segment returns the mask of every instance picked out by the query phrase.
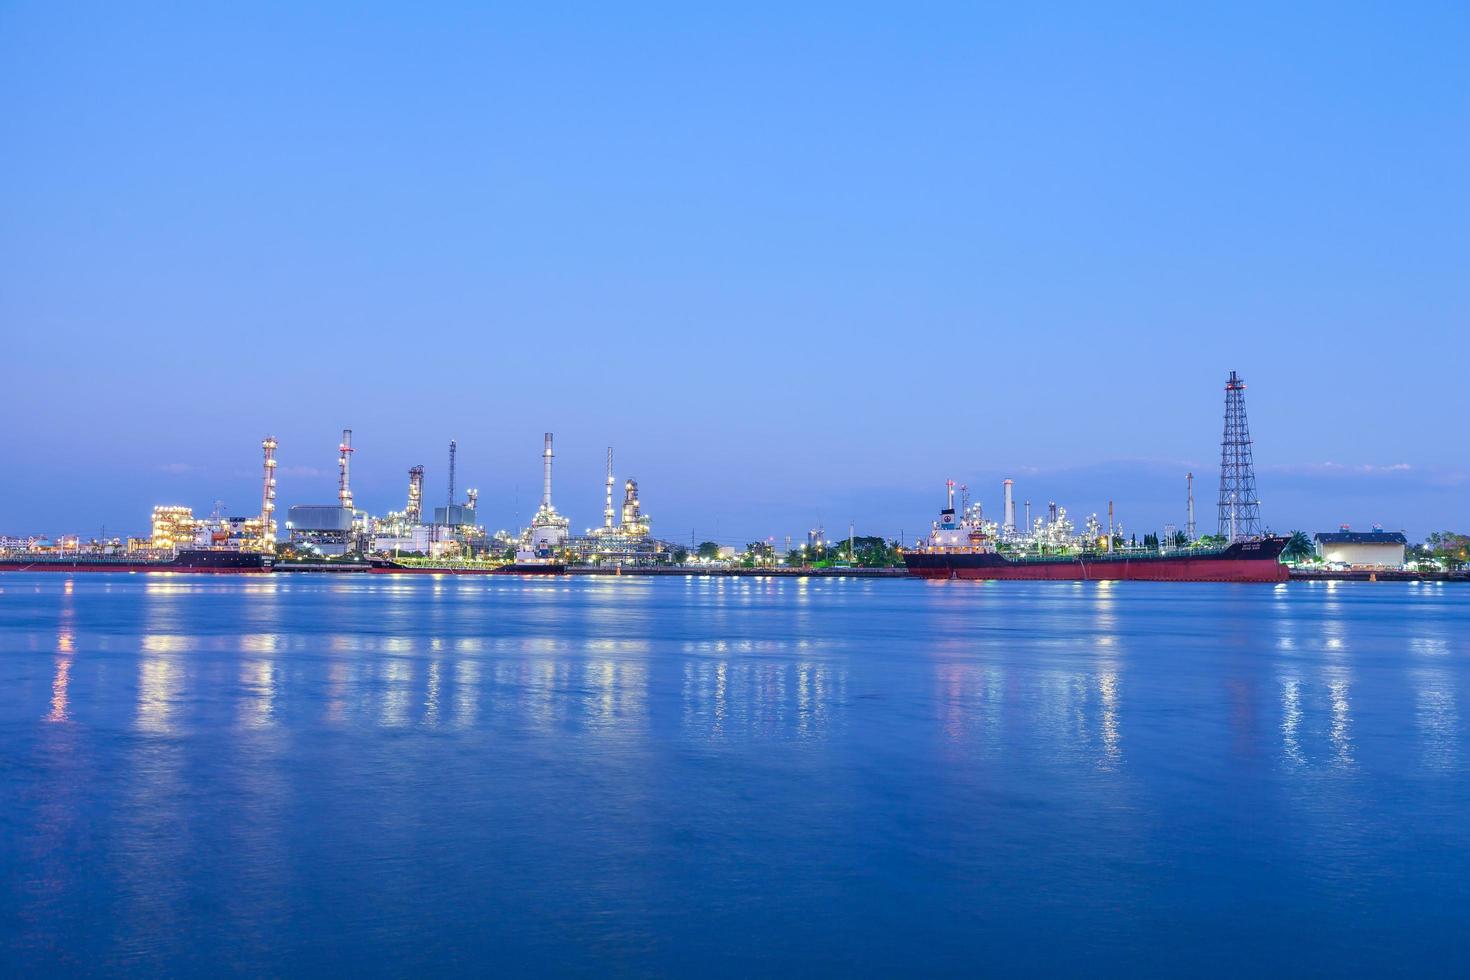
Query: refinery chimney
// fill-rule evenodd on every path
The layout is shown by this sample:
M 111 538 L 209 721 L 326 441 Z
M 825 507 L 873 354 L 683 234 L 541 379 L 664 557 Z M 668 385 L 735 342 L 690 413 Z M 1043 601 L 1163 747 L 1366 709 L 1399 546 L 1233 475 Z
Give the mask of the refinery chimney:
M 608 446 L 607 453 L 606 498 L 604 516 L 604 528 L 609 531 L 613 530 L 615 513 L 613 502 L 614 485 L 613 464 L 613 448 Z
M 1016 529 L 1014 500 L 1013 495 L 1013 480 L 1007 479 L 1003 481 L 1004 501 L 1003 531 L 1012 535 Z
M 447 507 L 452 507 L 455 502 L 455 490 L 457 443 L 454 439 L 449 442 L 449 455 Z M 449 514 L 446 510 L 446 520 Z
M 544 436 L 543 469 L 544 467 L 542 509 L 548 512 L 552 511 L 552 473 L 553 449 L 553 433 L 547 432 Z
M 350 455 L 354 451 L 351 445 L 351 429 L 344 429 L 339 447 L 339 505 L 343 508 L 353 510 L 353 499 L 350 487 Z
M 1187 476 L 1187 517 L 1186 534 L 1190 544 L 1195 540 L 1196 526 L 1193 490 L 1193 475 L 1191 471 Z

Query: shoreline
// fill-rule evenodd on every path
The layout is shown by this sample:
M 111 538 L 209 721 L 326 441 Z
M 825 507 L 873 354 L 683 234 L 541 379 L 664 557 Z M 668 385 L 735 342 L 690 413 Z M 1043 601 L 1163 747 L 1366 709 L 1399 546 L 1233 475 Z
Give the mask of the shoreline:
M 0 574 L 29 572 L 53 574 L 237 575 L 258 576 L 280 574 L 350 575 L 408 575 L 587 577 L 843 578 L 893 580 L 924 580 L 902 567 L 863 568 L 715 567 L 665 566 L 566 566 L 558 568 L 502 566 L 491 568 L 426 568 L 383 569 L 365 562 L 348 564 L 323 562 L 279 563 L 271 569 L 179 569 L 120 563 L 116 566 L 62 562 L 30 562 L 22 564 L 0 565 Z M 1291 568 L 1287 582 L 1373 582 L 1470 583 L 1470 571 L 1440 572 L 1420 572 L 1392 569 L 1319 570 Z M 1017 579 L 1017 581 L 1045 581 L 1041 579 Z

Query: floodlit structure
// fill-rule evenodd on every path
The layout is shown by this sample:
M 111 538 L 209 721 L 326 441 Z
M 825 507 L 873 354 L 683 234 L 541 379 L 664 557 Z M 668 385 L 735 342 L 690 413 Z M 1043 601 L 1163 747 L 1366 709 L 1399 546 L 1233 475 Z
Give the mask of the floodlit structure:
M 611 533 L 614 528 L 615 511 L 613 504 L 614 481 L 613 464 L 613 448 L 608 446 L 606 464 L 606 491 L 603 532 Z
M 288 512 L 287 527 L 291 544 L 299 548 L 307 547 L 329 556 L 341 556 L 351 550 L 355 542 L 354 523 L 354 512 L 350 509 L 333 505 L 293 505 Z
M 287 526 L 289 541 L 296 547 L 309 547 L 325 555 L 342 555 L 359 548 L 366 540 L 369 531 L 367 515 L 354 509 L 350 480 L 350 458 L 353 451 L 350 429 L 344 429 L 339 447 L 339 476 L 338 503 L 334 505 L 293 505 L 288 512 Z
M 344 428 L 339 449 L 339 506 L 351 512 L 353 508 L 353 499 L 350 487 L 350 457 L 353 451 L 351 444 L 352 431 Z
M 411 553 L 430 555 L 435 549 L 436 542 L 433 537 L 433 528 L 426 524 L 406 525 L 383 525 L 373 539 L 373 551 L 386 554 Z
M 161 551 L 176 551 L 181 548 L 189 548 L 194 546 L 198 525 L 191 508 L 184 506 L 161 505 L 153 508 L 152 515 L 150 544 L 153 549 Z
M 415 465 L 409 469 L 409 485 L 407 503 L 404 515 L 405 523 L 412 526 L 421 523 L 422 517 L 422 502 L 424 469 L 423 465 Z
M 1015 505 L 1013 491 L 1014 482 L 1009 478 L 1003 481 L 1004 506 L 1003 513 L 1003 530 L 1008 535 L 1014 534 L 1016 530 L 1016 524 Z
M 1252 445 L 1244 402 L 1245 382 L 1232 370 L 1225 385 L 1226 400 L 1224 428 L 1221 447 L 1221 462 L 1218 510 L 1218 534 L 1230 541 L 1259 537 L 1262 531 L 1253 464 Z
M 646 537 L 650 531 L 650 522 L 648 517 L 642 514 L 637 481 L 631 478 L 626 481 L 624 488 L 624 499 L 622 507 L 621 530 L 626 535 L 634 537 Z
M 274 552 L 276 543 L 276 524 L 274 518 L 276 487 L 276 465 L 275 454 L 277 443 L 273 436 L 267 435 L 262 443 L 263 457 L 263 477 L 261 510 L 259 518 L 259 535 L 255 549 L 266 553 Z
M 517 556 L 517 561 L 544 560 L 551 559 L 564 548 L 568 539 L 570 524 L 569 520 L 557 512 L 552 502 L 553 434 L 548 432 L 544 435 L 543 466 L 543 492 L 541 504 L 522 537 L 522 547 Z
M 1403 567 L 1407 543 L 1406 535 L 1401 532 L 1387 532 L 1376 526 L 1369 532 L 1353 532 L 1348 525 L 1342 525 L 1337 532 L 1317 533 L 1314 538 L 1315 551 L 1325 562 L 1360 567 L 1393 569 Z
M 649 518 L 642 513 L 637 481 L 631 478 L 624 482 L 620 522 L 616 522 L 619 512 L 614 503 L 614 490 L 616 483 L 613 471 L 613 454 L 610 446 L 607 451 L 607 468 L 605 484 L 605 502 L 602 526 L 588 530 L 586 535 L 572 538 L 567 545 L 581 560 L 596 564 L 637 565 L 657 564 L 667 561 L 673 550 L 672 544 L 652 538 Z

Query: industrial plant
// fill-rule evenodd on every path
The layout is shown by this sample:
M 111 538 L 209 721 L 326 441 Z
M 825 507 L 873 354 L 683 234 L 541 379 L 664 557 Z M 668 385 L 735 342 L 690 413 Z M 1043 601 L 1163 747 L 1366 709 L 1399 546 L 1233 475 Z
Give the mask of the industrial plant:
M 262 439 L 260 512 L 247 516 L 228 516 L 221 501 L 208 516 L 197 516 L 189 506 L 168 504 L 153 507 L 149 536 L 105 542 L 93 549 L 98 556 L 160 562 L 198 551 L 287 556 L 294 560 L 381 559 L 407 568 L 550 567 L 572 562 L 600 566 L 644 566 L 670 562 L 676 547 L 652 536 L 650 519 L 642 510 L 638 482 L 630 477 L 623 482 L 620 507 L 616 507 L 612 448 L 607 449 L 606 505 L 601 526 L 573 536 L 570 519 L 553 505 L 553 433 L 545 433 L 542 454 L 542 493 L 539 506 L 525 529 L 489 532 L 477 515 L 479 491 L 471 487 L 457 495 L 458 441 L 448 442 L 444 504 L 428 509 L 425 504 L 425 465 L 408 466 L 404 508 L 375 515 L 356 505 L 352 483 L 353 431 L 344 427 L 336 453 L 336 500 L 290 504 L 283 527 L 276 520 L 278 440 L 272 435 Z M 80 541 L 64 538 L 65 549 L 57 549 L 49 540 L 38 538 L 12 540 L 5 550 L 32 553 L 59 551 L 81 554 Z
M 1345 525 L 1335 532 L 1274 536 L 1263 523 L 1241 377 L 1232 370 L 1225 382 L 1225 406 L 1214 530 L 1202 534 L 1196 522 L 1195 473 L 1183 474 L 1182 524 L 1169 523 L 1141 534 L 1125 526 L 1112 501 L 1079 521 L 1057 500 L 1018 499 L 1014 479 L 1000 481 L 1000 514 L 992 520 L 966 485 L 947 480 L 945 505 L 926 538 L 905 549 L 885 538 L 856 538 L 850 526 L 846 542 L 829 543 L 822 527 L 808 532 L 806 545 L 777 554 L 773 536 L 738 549 L 713 542 L 681 547 L 655 536 L 635 477 L 617 478 L 613 447 L 607 447 L 601 524 L 574 535 L 570 518 L 553 503 L 554 436 L 546 431 L 541 452 L 542 490 L 539 505 L 523 529 L 490 531 L 480 522 L 478 489 L 458 490 L 459 441 L 447 442 L 444 503 L 430 508 L 425 501 L 425 464 L 409 465 L 403 508 L 376 515 L 357 505 L 352 483 L 353 430 L 344 427 L 336 450 L 336 501 L 292 503 L 282 527 L 277 520 L 277 439 L 269 434 L 261 441 L 260 502 L 257 514 L 229 515 L 221 501 L 205 517 L 178 503 L 154 506 L 148 536 L 94 540 L 85 546 L 77 536 L 0 538 L 0 567 L 46 568 L 48 558 L 77 571 L 94 558 L 98 567 L 135 570 L 252 571 L 283 569 L 407 571 L 585 570 L 654 571 L 695 561 L 703 568 L 852 570 L 860 565 L 932 578 L 1136 578 L 1245 581 L 1280 581 L 1287 575 L 1277 556 L 1294 564 L 1293 576 L 1387 572 L 1429 559 L 1432 570 L 1453 573 L 1467 555 L 1461 536 L 1445 533 L 1424 547 L 1410 545 L 1401 532 L 1353 532 Z

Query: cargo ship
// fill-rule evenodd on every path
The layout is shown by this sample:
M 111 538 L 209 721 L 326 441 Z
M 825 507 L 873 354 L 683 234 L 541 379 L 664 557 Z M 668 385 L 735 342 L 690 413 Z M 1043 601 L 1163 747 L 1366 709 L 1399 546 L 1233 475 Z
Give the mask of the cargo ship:
M 179 551 L 170 559 L 149 559 L 130 556 L 78 555 L 28 555 L 0 557 L 0 571 L 46 572 L 181 573 L 218 573 L 222 574 L 267 573 L 272 571 L 275 556 L 263 553 L 226 550 L 195 549 Z
M 1288 539 L 1270 535 L 1234 541 L 1221 546 L 1144 549 L 1120 547 L 1114 550 L 1091 548 L 1052 550 L 1024 547 L 1002 548 L 991 529 L 976 517 L 957 515 L 952 498 L 922 546 L 902 552 L 909 574 L 924 579 L 976 580 L 1098 580 L 1272 583 L 1288 581 L 1288 568 L 1279 561 Z

